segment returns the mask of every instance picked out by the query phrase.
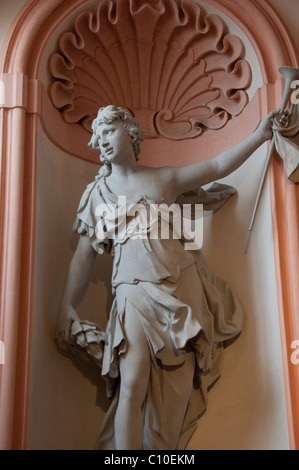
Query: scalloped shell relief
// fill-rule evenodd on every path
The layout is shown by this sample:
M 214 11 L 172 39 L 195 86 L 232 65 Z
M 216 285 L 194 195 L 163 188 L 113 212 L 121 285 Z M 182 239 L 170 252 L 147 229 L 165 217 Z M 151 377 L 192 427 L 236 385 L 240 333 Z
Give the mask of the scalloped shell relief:
M 228 33 L 225 22 L 216 14 L 206 14 L 198 4 L 191 0 L 153 0 L 149 1 L 133 0 L 102 0 L 95 11 L 84 11 L 76 17 L 72 31 L 63 32 L 59 38 L 57 51 L 50 56 L 48 65 L 51 78 L 49 93 L 52 101 L 66 122 L 79 124 L 91 132 L 91 123 L 100 107 L 112 104 L 129 109 L 139 121 L 146 138 L 164 137 L 175 141 L 197 137 L 208 129 L 220 129 L 233 117 L 241 113 L 248 101 L 246 90 L 251 82 L 251 67 L 244 57 L 244 45 L 239 37 Z

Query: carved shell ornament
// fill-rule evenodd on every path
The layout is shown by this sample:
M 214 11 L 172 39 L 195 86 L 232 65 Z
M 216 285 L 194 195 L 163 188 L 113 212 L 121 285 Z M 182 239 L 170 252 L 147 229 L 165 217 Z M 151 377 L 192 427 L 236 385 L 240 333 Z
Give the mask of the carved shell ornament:
M 163 137 L 176 140 L 198 137 L 208 129 L 220 129 L 233 117 L 241 113 L 248 101 L 246 90 L 251 81 L 251 68 L 244 58 L 244 45 L 238 36 L 228 33 L 224 22 L 217 14 L 206 14 L 194 0 L 102 0 L 95 11 L 85 11 L 76 17 L 72 31 L 62 33 L 58 42 L 58 51 L 49 57 L 49 69 L 52 79 L 49 91 L 52 101 L 66 122 L 79 124 L 91 133 L 91 123 L 100 107 L 113 104 L 129 109 L 138 120 L 146 138 Z

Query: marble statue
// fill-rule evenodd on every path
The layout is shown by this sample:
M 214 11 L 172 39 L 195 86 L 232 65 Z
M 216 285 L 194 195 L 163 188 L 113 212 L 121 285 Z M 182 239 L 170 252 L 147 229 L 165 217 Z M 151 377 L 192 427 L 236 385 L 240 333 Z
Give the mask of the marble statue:
M 213 159 L 184 166 L 153 168 L 140 165 L 138 159 L 143 134 L 133 116 L 126 110 L 111 105 L 100 109 L 92 125 L 93 135 L 89 145 L 99 152 L 103 164 L 94 182 L 88 185 L 81 199 L 73 229 L 80 235 L 77 248 L 71 261 L 59 310 L 57 332 L 58 341 L 85 352 L 97 361 L 107 385 L 106 389 L 111 402 L 95 445 L 95 449 L 137 450 L 141 449 L 160 450 L 184 449 L 196 427 L 198 419 L 205 409 L 207 402 L 207 391 L 220 375 L 220 361 L 223 345 L 239 335 L 242 327 L 242 309 L 237 299 L 226 283 L 211 271 L 199 250 L 188 250 L 179 237 L 151 237 L 152 220 L 162 225 L 163 215 L 156 213 L 156 218 L 139 218 L 137 223 L 132 213 L 120 222 L 118 216 L 130 205 L 142 206 L 148 215 L 153 207 L 187 204 L 190 200 L 210 209 L 219 207 L 234 191 L 226 185 L 213 184 L 210 191 L 201 189 L 205 185 L 227 176 L 243 164 L 259 146 L 272 137 L 272 120 L 280 111 L 274 111 L 264 118 L 251 136 Z M 74 304 L 88 281 L 96 255 L 109 252 L 113 257 L 112 287 L 114 299 L 105 330 L 87 320 L 79 318 Z

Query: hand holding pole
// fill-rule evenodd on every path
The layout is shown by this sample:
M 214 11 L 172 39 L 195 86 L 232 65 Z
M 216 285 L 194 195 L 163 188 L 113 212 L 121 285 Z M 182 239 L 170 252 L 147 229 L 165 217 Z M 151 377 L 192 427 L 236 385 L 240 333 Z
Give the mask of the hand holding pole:
M 287 107 L 292 91 L 291 85 L 294 80 L 299 80 L 299 69 L 291 67 L 284 66 L 279 68 L 279 72 L 284 76 L 285 82 L 284 91 L 280 108 L 282 114 Z M 267 173 L 275 147 L 275 139 L 273 135 L 263 172 L 260 183 L 256 200 L 254 207 L 249 229 L 250 232 L 252 229 L 261 196 L 263 189 Z

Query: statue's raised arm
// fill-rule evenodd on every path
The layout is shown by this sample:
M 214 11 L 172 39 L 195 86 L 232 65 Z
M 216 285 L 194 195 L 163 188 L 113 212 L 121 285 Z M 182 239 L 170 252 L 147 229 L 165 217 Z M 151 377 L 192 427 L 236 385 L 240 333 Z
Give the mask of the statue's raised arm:
M 273 120 L 280 112 L 280 110 L 275 110 L 270 113 L 263 119 L 258 127 L 250 136 L 233 147 L 224 151 L 217 156 L 211 159 L 202 161 L 189 165 L 178 167 L 173 167 L 169 173 L 173 179 L 173 183 L 177 189 L 178 195 L 187 191 L 195 189 L 217 180 L 224 178 L 236 170 L 266 141 L 272 138 L 272 130 Z M 283 115 L 282 120 L 285 119 Z

